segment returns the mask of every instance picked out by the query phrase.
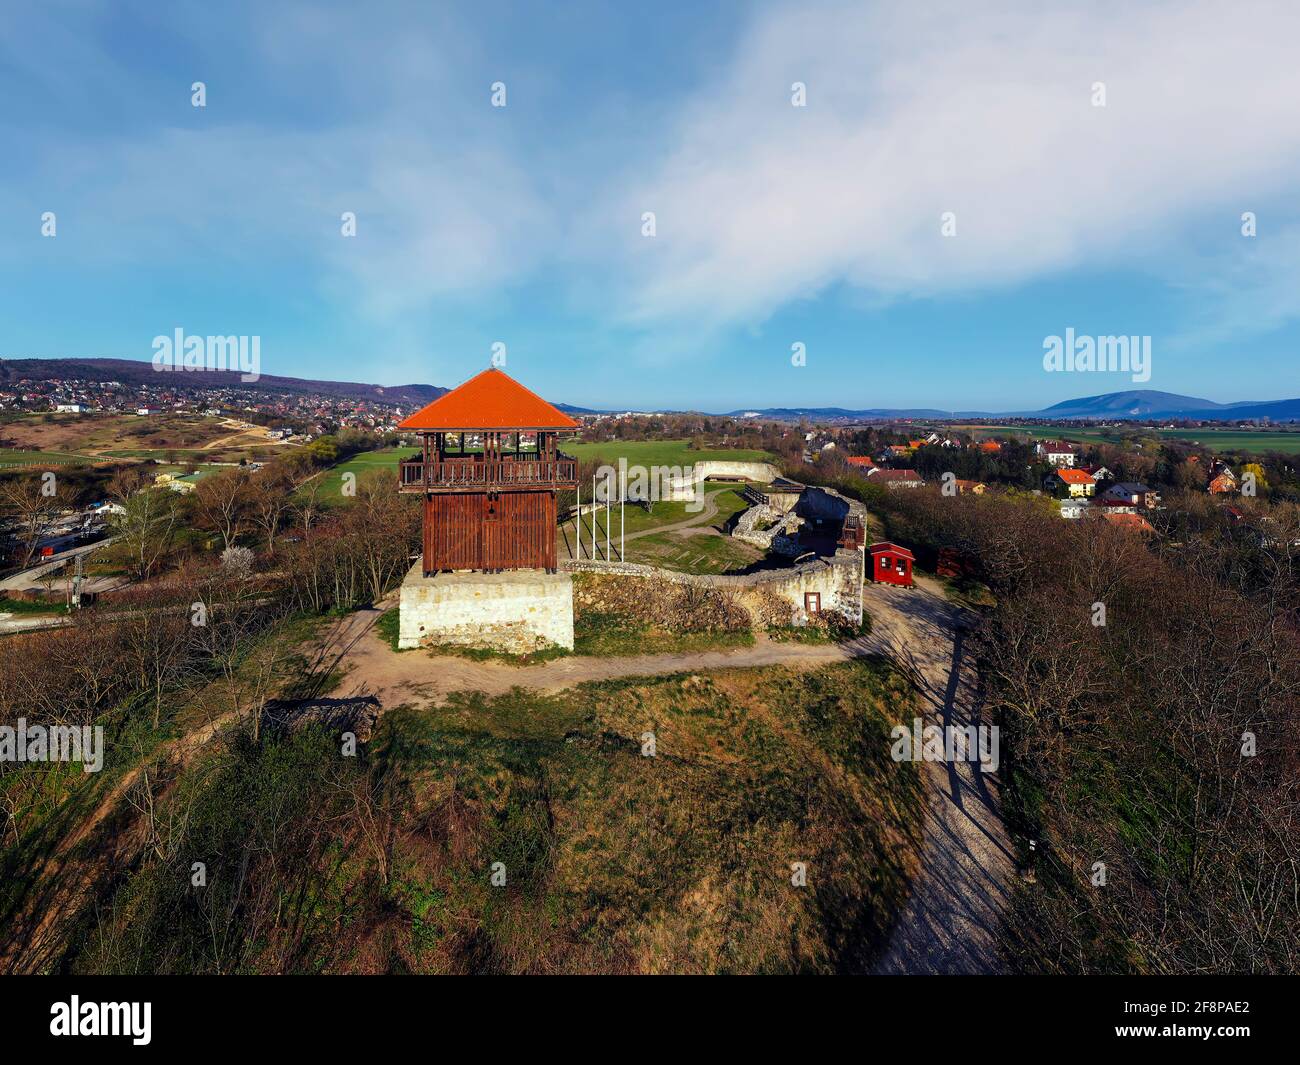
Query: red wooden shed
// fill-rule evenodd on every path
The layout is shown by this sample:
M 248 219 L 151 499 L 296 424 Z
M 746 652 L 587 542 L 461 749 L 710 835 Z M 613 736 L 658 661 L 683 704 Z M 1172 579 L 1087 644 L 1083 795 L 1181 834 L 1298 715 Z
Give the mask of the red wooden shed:
M 915 560 L 914 556 L 909 550 L 891 542 L 886 541 L 873 544 L 867 549 L 871 557 L 871 577 L 873 581 L 893 584 L 908 587 L 913 586 L 912 567 Z

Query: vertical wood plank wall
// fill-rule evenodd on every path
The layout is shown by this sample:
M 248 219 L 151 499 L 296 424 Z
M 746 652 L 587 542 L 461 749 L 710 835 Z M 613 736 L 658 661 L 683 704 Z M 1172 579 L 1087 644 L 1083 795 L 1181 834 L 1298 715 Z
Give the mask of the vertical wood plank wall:
M 532 568 L 555 569 L 557 565 L 556 534 L 557 504 L 554 491 L 436 494 L 426 497 L 424 519 L 424 570 L 426 574 L 447 569 L 509 569 Z

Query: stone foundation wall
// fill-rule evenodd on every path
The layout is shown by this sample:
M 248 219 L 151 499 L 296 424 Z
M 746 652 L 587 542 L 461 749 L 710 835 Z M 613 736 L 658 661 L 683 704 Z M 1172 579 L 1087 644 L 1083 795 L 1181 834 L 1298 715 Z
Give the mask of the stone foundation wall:
M 696 485 L 710 478 L 742 479 L 767 484 L 781 475 L 779 469 L 770 463 L 711 460 L 701 460 L 692 463 L 690 476 L 685 475 L 663 486 L 664 498 L 671 501 L 688 501 L 694 498 L 699 490 Z
M 735 538 L 765 550 L 770 550 L 777 535 L 789 535 L 796 531 L 801 521 L 796 515 L 766 504 L 758 504 L 743 512 L 737 520 L 731 535 Z M 767 522 L 769 527 L 762 529 L 755 528 L 761 522 Z
M 568 573 L 548 574 L 540 570 L 521 570 L 495 574 L 477 573 L 439 574 L 425 578 L 418 562 L 404 580 L 400 595 L 399 648 L 412 648 L 424 643 L 450 644 L 524 654 L 556 645 L 570 650 L 574 646 L 572 579 Z
M 811 592 L 820 594 L 822 613 L 833 611 L 856 623 L 861 609 L 862 553 L 855 549 L 841 549 L 831 558 L 819 558 L 793 567 L 767 570 L 741 575 L 706 576 L 686 574 L 633 563 L 609 563 L 580 560 L 563 563 L 564 568 L 572 572 L 590 572 L 660 582 L 697 585 L 736 593 L 740 602 L 759 626 L 806 625 L 810 619 L 805 607 L 805 594 Z

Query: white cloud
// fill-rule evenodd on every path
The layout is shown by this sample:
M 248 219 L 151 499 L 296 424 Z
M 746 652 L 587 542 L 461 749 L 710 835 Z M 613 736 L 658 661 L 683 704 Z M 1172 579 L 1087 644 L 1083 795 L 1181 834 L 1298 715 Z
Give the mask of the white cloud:
M 844 281 L 885 298 L 982 289 L 1085 265 L 1165 270 L 1183 245 L 1221 238 L 1228 255 L 1240 212 L 1292 191 L 1300 155 L 1300 8 L 1291 3 L 1097 4 L 1051 10 L 1028 3 L 990 13 L 977 4 L 860 6 L 825 3 L 769 12 L 754 25 L 715 84 L 695 97 L 673 125 L 662 164 L 601 210 L 634 219 L 645 209 L 657 212 L 659 236 L 620 248 L 633 265 L 622 303 L 629 320 L 646 325 L 680 315 L 715 324 L 761 321 L 782 305 Z M 808 84 L 808 107 L 792 108 L 788 91 L 795 80 Z M 956 212 L 957 236 L 940 236 L 940 215 Z M 1106 85 L 1107 107 L 1092 107 L 1092 84 Z

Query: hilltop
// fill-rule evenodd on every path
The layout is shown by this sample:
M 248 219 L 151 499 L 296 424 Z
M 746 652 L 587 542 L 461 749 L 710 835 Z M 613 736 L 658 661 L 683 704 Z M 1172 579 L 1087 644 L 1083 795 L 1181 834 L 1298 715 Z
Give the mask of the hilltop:
M 446 388 L 428 384 L 410 384 L 391 386 L 309 379 L 263 374 L 254 382 L 245 382 L 237 371 L 200 370 L 162 374 L 150 362 L 109 358 L 43 358 L 39 359 L 0 359 L 0 386 L 24 378 L 34 381 L 72 379 L 90 381 L 117 381 L 130 386 L 158 385 L 163 379 L 169 387 L 180 389 L 233 388 L 266 392 L 292 392 L 385 403 L 407 407 L 423 406 L 446 392 Z

